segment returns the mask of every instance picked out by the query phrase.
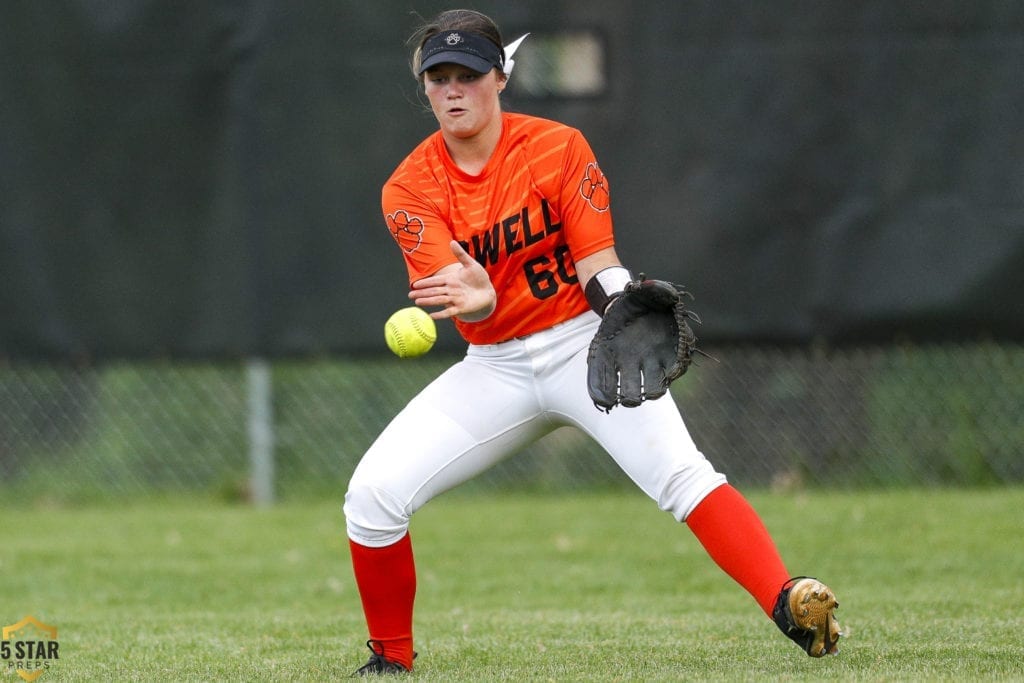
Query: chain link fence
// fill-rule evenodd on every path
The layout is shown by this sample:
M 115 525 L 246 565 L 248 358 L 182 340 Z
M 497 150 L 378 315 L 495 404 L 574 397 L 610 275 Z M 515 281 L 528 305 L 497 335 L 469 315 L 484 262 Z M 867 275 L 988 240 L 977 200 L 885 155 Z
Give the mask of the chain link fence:
M 405 402 L 456 358 L 433 354 L 415 361 L 366 358 L 195 363 L 171 362 L 118 362 L 82 367 L 18 362 L 0 366 L 0 495 L 7 501 L 75 502 L 185 492 L 261 501 L 327 495 L 341 499 L 347 479 L 364 450 Z M 719 347 L 708 350 L 719 362 L 704 361 L 673 386 L 674 396 L 699 446 L 733 482 L 746 486 L 783 488 L 1006 484 L 1024 482 L 1024 346 L 980 344 L 924 347 L 816 348 Z M 466 486 L 472 488 L 573 489 L 630 485 L 611 460 L 577 431 L 562 428 Z

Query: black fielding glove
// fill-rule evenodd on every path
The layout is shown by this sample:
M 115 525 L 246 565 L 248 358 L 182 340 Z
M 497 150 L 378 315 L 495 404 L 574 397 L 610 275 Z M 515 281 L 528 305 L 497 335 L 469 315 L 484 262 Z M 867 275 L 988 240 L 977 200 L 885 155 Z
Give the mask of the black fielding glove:
M 688 321 L 700 324 L 700 317 L 686 307 L 686 300 L 693 297 L 680 286 L 661 280 L 647 280 L 642 276 L 629 282 L 622 293 L 613 299 L 605 311 L 597 332 L 590 345 L 588 356 L 588 391 L 597 408 L 609 413 L 616 405 L 635 408 L 645 400 L 655 400 L 665 395 L 671 382 L 687 372 L 695 353 L 702 353 L 696 347 L 696 338 Z

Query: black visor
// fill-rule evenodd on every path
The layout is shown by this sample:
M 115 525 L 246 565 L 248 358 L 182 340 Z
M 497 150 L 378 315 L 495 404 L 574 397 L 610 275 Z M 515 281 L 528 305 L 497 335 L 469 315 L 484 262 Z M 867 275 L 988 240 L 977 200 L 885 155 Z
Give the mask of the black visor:
M 418 74 L 422 75 L 424 71 L 442 63 L 453 63 L 461 65 L 480 73 L 486 73 L 496 67 L 500 69 L 503 63 L 503 52 L 501 48 L 482 35 L 464 31 L 445 31 L 431 37 L 424 42 L 421 51 L 421 61 Z

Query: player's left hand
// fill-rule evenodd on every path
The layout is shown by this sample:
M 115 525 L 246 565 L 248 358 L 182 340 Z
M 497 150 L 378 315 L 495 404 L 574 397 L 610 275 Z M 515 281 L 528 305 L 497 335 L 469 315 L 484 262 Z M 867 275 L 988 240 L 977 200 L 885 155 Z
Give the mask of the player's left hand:
M 700 318 L 686 307 L 686 299 L 691 296 L 679 286 L 665 281 L 644 279 L 642 274 L 639 279 L 629 282 L 622 293 L 607 308 L 588 352 L 588 391 L 597 408 L 607 412 L 617 405 L 636 407 L 646 400 L 655 400 L 665 395 L 671 383 L 687 371 L 695 353 L 703 353 L 696 348 L 696 338 L 688 322 L 700 323 Z
M 457 241 L 452 240 L 449 247 L 459 262 L 445 267 L 432 276 L 416 281 L 408 295 L 418 307 L 442 307 L 431 312 L 430 316 L 435 319 L 442 319 L 456 317 L 465 322 L 477 322 L 486 318 L 495 310 L 497 297 L 495 290 L 485 269 L 463 249 Z

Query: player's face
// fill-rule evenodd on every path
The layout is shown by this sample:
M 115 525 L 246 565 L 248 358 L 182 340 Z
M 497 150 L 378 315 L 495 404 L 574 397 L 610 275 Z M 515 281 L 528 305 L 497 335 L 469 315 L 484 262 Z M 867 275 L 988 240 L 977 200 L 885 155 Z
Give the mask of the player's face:
M 504 79 L 498 77 L 497 69 L 483 74 L 457 64 L 441 64 L 424 72 L 424 88 L 434 114 L 445 134 L 463 139 L 472 137 L 500 121 L 500 104 L 498 95 L 505 85 Z

